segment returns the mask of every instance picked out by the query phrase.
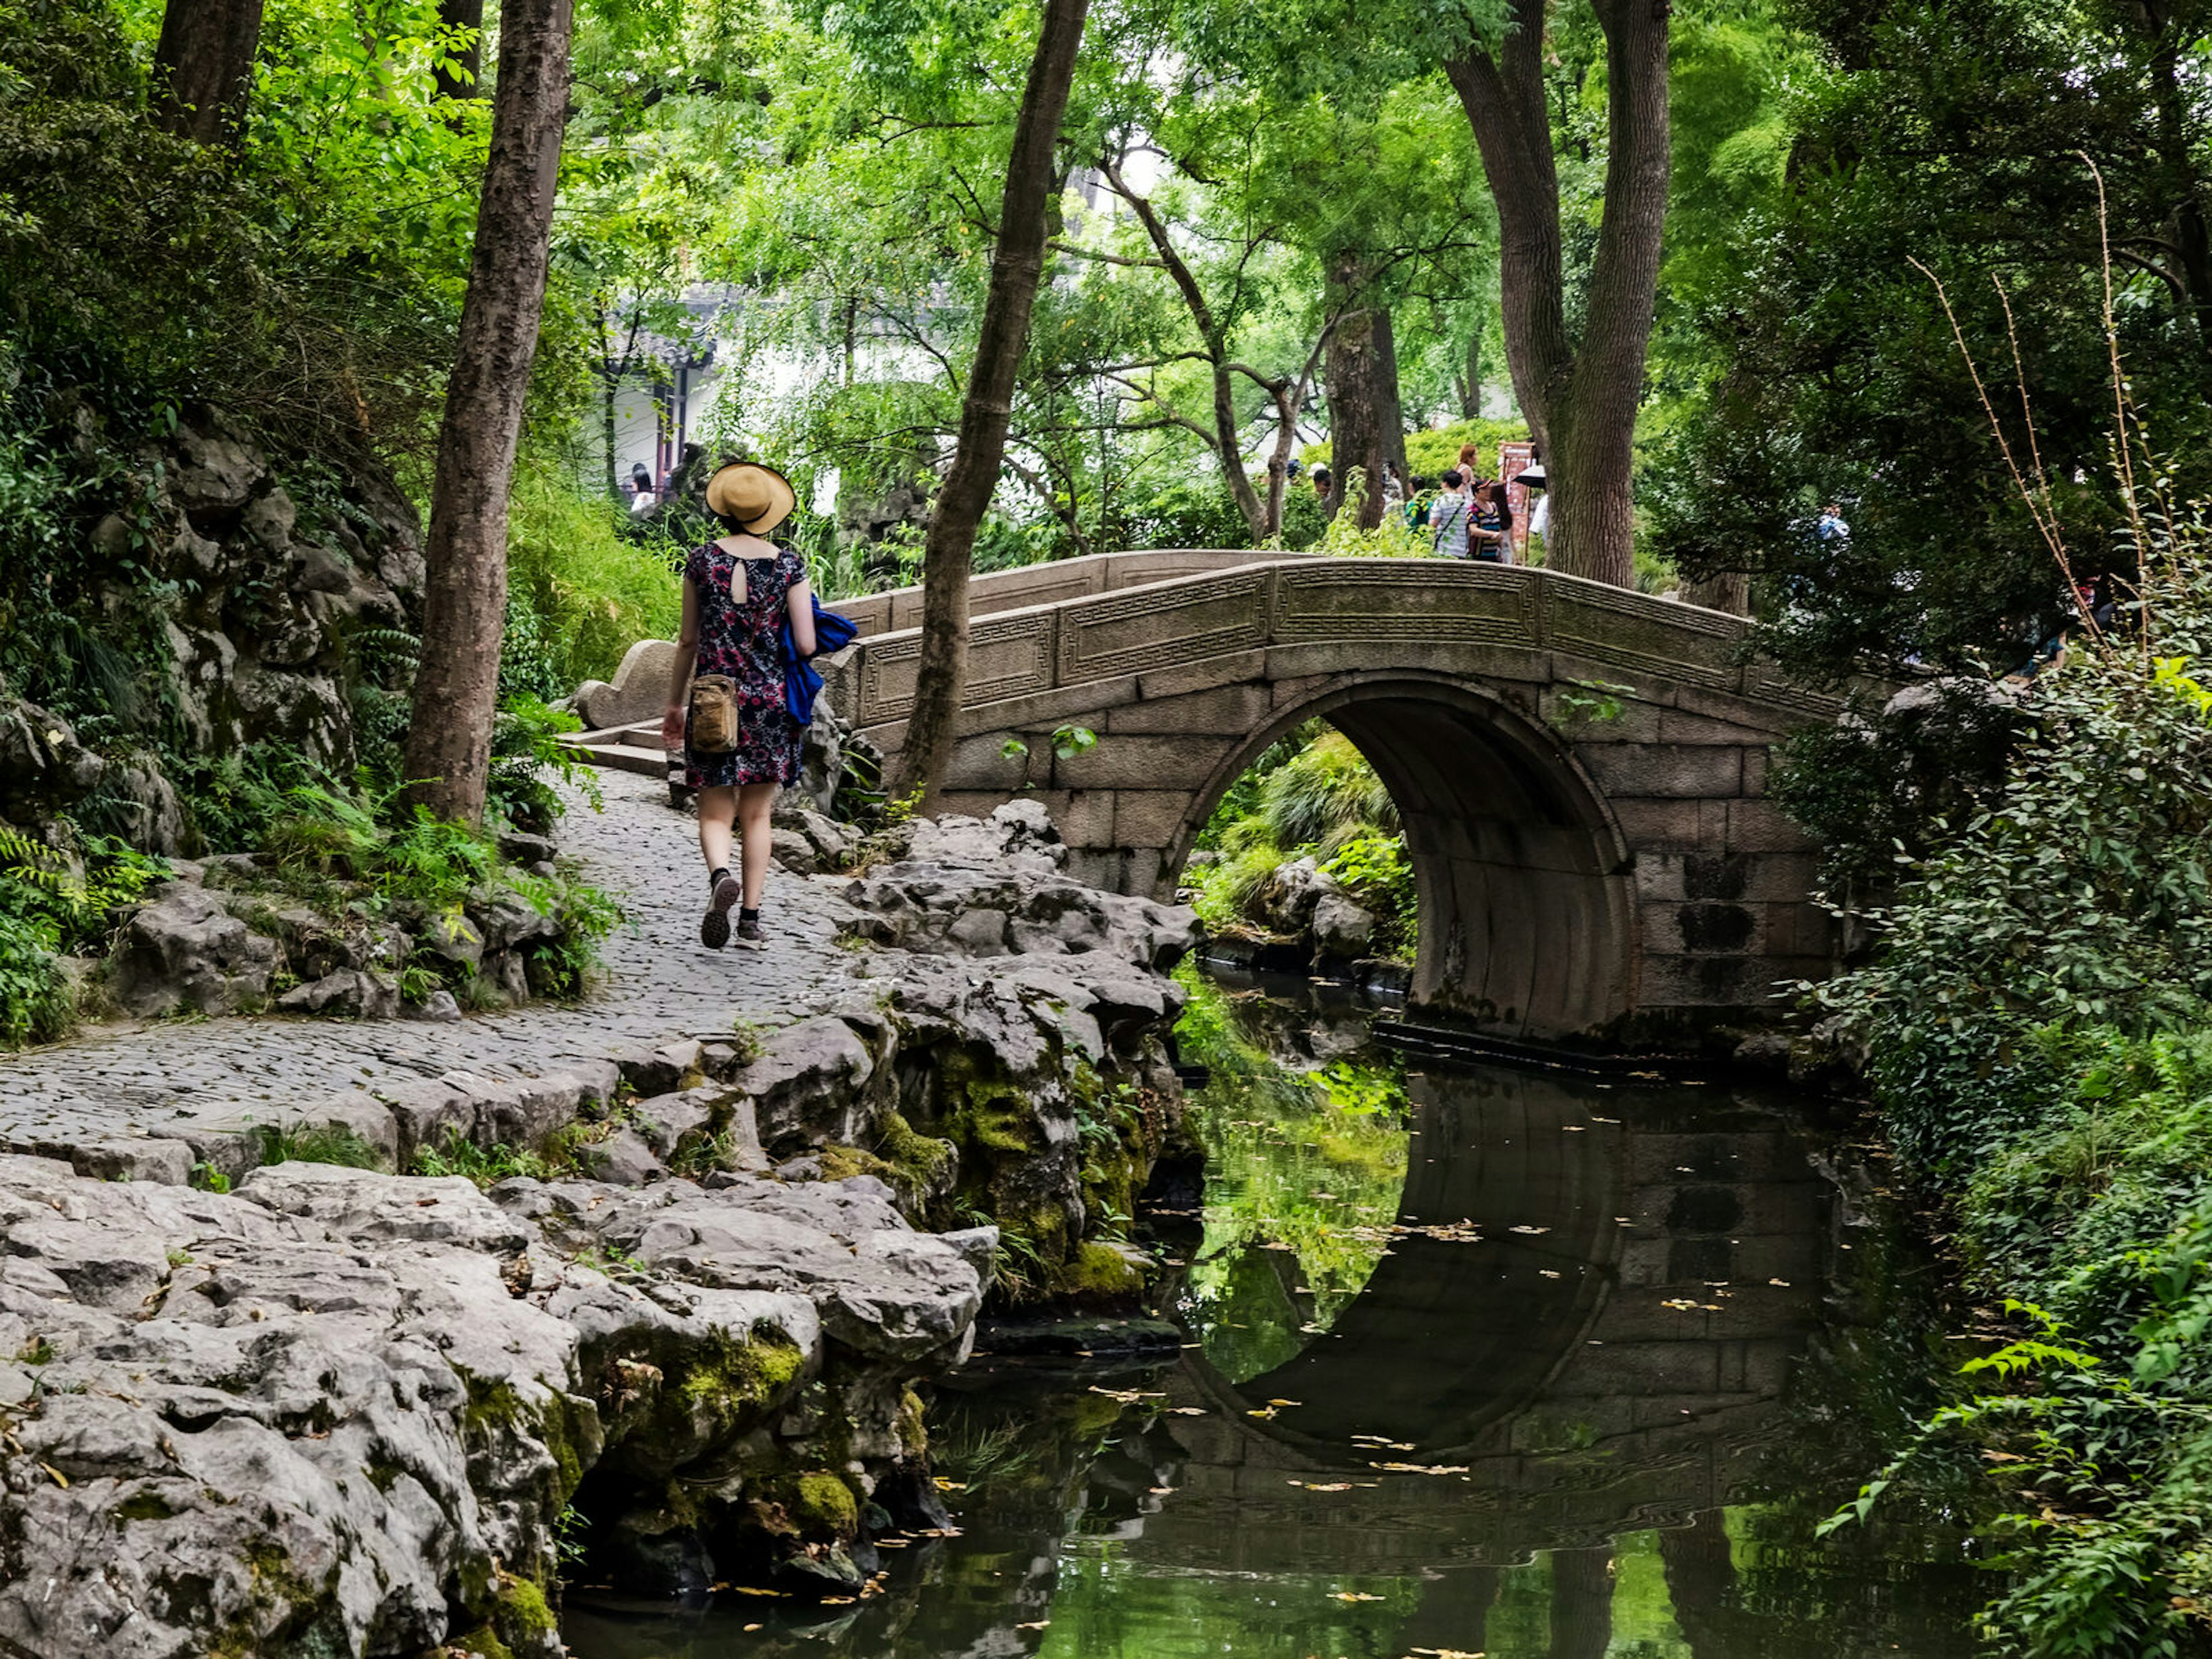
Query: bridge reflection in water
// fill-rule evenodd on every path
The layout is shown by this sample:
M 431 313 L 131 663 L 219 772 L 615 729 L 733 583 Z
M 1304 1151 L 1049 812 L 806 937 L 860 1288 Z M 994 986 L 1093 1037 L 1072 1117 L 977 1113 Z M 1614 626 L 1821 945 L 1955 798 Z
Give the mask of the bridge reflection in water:
M 1221 1072 L 1197 1105 L 1212 1156 L 1205 1234 L 1186 1223 L 1180 1304 L 1200 1343 L 1163 1374 L 1084 1384 L 1016 1373 L 940 1402 L 941 1457 L 969 1489 L 957 1497 L 963 1537 L 898 1555 L 890 1593 L 823 1625 L 756 1601 L 682 1630 L 579 1625 L 569 1638 L 587 1659 L 801 1654 L 890 1659 L 1038 1654 L 1041 1659 L 1399 1659 L 1424 1651 L 1510 1659 L 1827 1659 L 1966 1654 L 1967 1616 L 1987 1591 L 1950 1538 L 1905 1530 L 1816 1544 L 1810 1529 L 1879 1458 L 1879 1432 L 1853 1420 L 1853 1399 L 1888 1387 L 1881 1366 L 1916 1364 L 1899 1326 L 1875 1326 L 1894 1251 L 1826 1169 L 1834 1151 L 1794 1114 L 1717 1089 L 1600 1084 L 1488 1068 L 1406 1078 L 1402 1119 L 1362 1104 L 1332 1109 L 1298 1079 L 1361 1034 L 1310 1015 L 1297 1030 L 1237 1033 L 1247 1059 L 1263 1043 L 1289 1062 L 1265 1087 Z M 1326 1231 L 1328 1192 L 1352 1194 L 1333 1241 Z M 1350 1263 L 1336 1247 L 1366 1230 L 1371 1243 Z
M 1122 1539 L 1127 1557 L 1198 1571 L 1418 1575 L 1425 1586 L 1400 1646 L 1481 1650 L 1499 1568 L 1552 1551 L 1553 1654 L 1605 1652 L 1613 1590 L 1613 1540 L 1654 1527 L 1678 1623 L 1687 1628 L 1726 1620 L 1734 1579 L 1720 1510 L 1754 1490 L 1761 1457 L 1790 1424 L 1784 1395 L 1791 1370 L 1820 1323 L 1822 1295 L 1844 1247 L 1835 1191 L 1808 1164 L 1802 1134 L 1784 1118 L 1689 1090 L 1607 1094 L 1536 1074 L 1492 1072 L 1411 1080 L 1414 1125 L 1396 1237 L 1351 1307 L 1295 1357 L 1238 1384 L 1194 1353 L 1170 1385 L 1171 1406 L 1206 1407 L 1204 1417 L 1168 1417 L 1173 1492 Z M 1376 1468 L 1392 1462 L 1446 1472 L 1415 1474 Z

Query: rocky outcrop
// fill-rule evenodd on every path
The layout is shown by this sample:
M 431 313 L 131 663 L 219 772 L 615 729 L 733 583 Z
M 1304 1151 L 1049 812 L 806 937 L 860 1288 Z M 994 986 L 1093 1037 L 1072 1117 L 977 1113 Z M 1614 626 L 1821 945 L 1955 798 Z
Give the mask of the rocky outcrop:
M 1059 956 L 1100 953 L 1149 971 L 1164 974 L 1196 942 L 1196 917 L 1186 908 L 1103 892 L 1061 874 L 1067 854 L 1042 805 L 1027 799 L 1005 804 L 987 820 L 953 817 L 910 824 L 893 861 L 859 878 L 848 892 L 850 902 L 868 914 L 851 931 L 874 944 L 981 957 L 1018 955 Z
M 1115 1302 L 1137 1288 L 1144 1263 L 1116 1239 L 1175 1124 L 1180 1095 L 1162 1041 L 1182 1008 L 1182 992 L 1168 972 L 1199 939 L 1193 912 L 1083 886 L 1060 873 L 1066 853 L 1042 807 L 1018 800 L 982 820 L 951 817 L 909 825 L 901 856 L 850 884 L 854 937 L 912 952 L 878 983 L 891 1038 L 858 1086 L 846 1085 L 840 1129 L 877 1162 L 913 1214 L 942 1225 L 961 1214 L 988 1215 L 1015 1242 L 1000 1278 L 1011 1298 Z M 771 1153 L 824 1141 L 818 1112 L 763 1110 L 762 1133 Z
M 154 889 L 148 902 L 127 915 L 105 969 L 111 1000 L 122 1012 L 142 1019 L 184 1012 L 216 1015 L 273 1006 L 279 1012 L 370 1018 L 457 1017 L 453 987 L 467 991 L 477 1004 L 516 1004 L 568 988 L 554 982 L 543 953 L 561 943 L 567 929 L 557 903 L 565 879 L 550 860 L 551 843 L 536 836 L 507 836 L 539 880 L 551 883 L 556 902 L 542 909 L 511 889 L 486 885 L 451 912 L 400 902 L 374 921 L 362 912 L 385 908 L 366 884 L 325 878 L 327 908 L 311 908 L 288 889 L 271 864 L 252 854 L 172 862 L 175 878 Z M 402 1000 L 402 970 L 411 965 L 425 971 L 413 1002 Z
M 201 408 L 168 439 L 140 447 L 113 484 L 127 499 L 91 524 L 82 591 L 53 594 L 54 602 L 95 614 L 143 619 L 159 688 L 143 704 L 173 723 L 183 750 L 212 760 L 264 744 L 334 776 L 352 775 L 357 705 L 403 692 L 411 665 L 424 570 L 418 516 L 390 478 L 369 466 L 344 479 L 285 480 L 272 459 L 214 410 Z M 196 850 L 196 830 L 129 712 L 92 754 L 68 724 L 32 704 L 0 703 L 0 818 L 41 830 L 97 785 L 113 827 L 141 850 L 167 854 Z
M 914 1231 L 872 1181 L 792 1187 L 732 1176 L 714 1189 L 677 1182 L 637 1194 L 584 1182 L 508 1182 L 487 1196 L 463 1180 L 418 1181 L 316 1164 L 257 1170 L 232 1195 L 83 1180 L 57 1163 L 0 1158 L 0 1646 L 16 1652 L 165 1659 L 229 1651 L 278 1659 L 335 1653 L 419 1654 L 445 1641 L 529 1656 L 560 1651 L 544 1597 L 568 1507 L 590 1487 L 591 1546 L 638 1575 L 755 1568 L 815 1586 L 859 1584 L 872 1527 L 925 1522 L 917 1419 L 904 1379 L 959 1356 L 969 1339 L 993 1236 L 938 1238 Z

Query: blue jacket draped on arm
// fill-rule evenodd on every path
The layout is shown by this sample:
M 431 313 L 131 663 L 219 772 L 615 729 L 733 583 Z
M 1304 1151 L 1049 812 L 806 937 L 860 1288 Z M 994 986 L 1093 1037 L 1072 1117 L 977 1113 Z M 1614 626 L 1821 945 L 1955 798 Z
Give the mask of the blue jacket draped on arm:
M 798 651 L 787 611 L 781 626 L 781 646 L 785 665 L 786 707 L 802 730 L 811 726 L 815 700 L 823 684 L 822 677 Z M 833 653 L 855 639 L 858 629 L 849 618 L 823 608 L 817 598 L 812 601 L 817 655 Z

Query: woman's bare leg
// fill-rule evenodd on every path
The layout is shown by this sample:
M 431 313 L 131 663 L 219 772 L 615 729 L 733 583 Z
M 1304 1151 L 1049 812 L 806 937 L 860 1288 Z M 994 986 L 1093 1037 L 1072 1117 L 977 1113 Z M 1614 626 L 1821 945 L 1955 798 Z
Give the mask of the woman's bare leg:
M 770 782 L 743 785 L 736 793 L 735 811 L 741 840 L 742 860 L 743 907 L 749 911 L 759 908 L 770 851 L 770 815 L 779 785 Z
M 732 861 L 733 822 L 738 808 L 738 792 L 735 787 L 721 787 L 704 788 L 698 793 L 696 806 L 699 844 L 708 872 L 728 867 Z

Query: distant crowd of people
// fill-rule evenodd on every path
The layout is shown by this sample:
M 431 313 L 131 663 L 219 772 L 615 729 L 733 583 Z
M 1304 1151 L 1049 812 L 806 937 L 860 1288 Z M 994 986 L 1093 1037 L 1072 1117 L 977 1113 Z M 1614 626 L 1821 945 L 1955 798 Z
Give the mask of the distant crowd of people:
M 1519 483 L 1536 500 L 1527 528 L 1528 536 L 1541 538 L 1547 530 L 1549 499 L 1540 451 L 1534 462 L 1510 480 L 1484 472 L 1477 444 L 1463 444 L 1455 464 L 1437 477 L 1416 476 L 1408 480 L 1394 463 L 1382 483 L 1386 511 L 1399 512 L 1409 530 L 1425 534 L 1436 556 L 1510 564 L 1515 562 L 1516 520 L 1508 483 Z M 1310 475 L 1314 493 L 1326 503 L 1333 499 L 1337 482 L 1329 465 L 1316 465 Z

